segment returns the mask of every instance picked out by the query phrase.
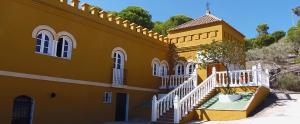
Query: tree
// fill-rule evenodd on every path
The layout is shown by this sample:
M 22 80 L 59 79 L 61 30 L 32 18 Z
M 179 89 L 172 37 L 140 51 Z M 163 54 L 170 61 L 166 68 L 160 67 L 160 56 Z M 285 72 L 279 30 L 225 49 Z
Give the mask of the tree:
M 159 32 L 163 35 L 167 35 L 167 31 L 170 29 L 180 25 L 187 22 L 192 20 L 193 19 L 189 17 L 184 15 L 177 15 L 175 16 L 170 17 L 167 21 L 163 22 L 165 23 L 159 22 L 155 22 L 154 28 L 153 30 L 157 32 Z
M 200 45 L 200 49 L 198 50 L 203 51 L 200 53 L 202 57 L 200 66 L 205 67 L 209 64 L 215 63 L 222 64 L 225 68 L 227 72 L 227 79 L 231 79 L 229 77 L 229 66 L 232 64 L 236 64 L 240 65 L 244 63 L 245 55 L 245 51 L 244 44 L 240 43 L 242 42 L 234 41 L 222 41 L 220 42 L 214 41 L 210 44 L 208 44 Z M 225 90 L 225 94 L 232 94 L 234 91 L 231 90 L 228 83 L 227 87 Z
M 115 11 L 107 11 L 107 13 L 112 14 L 116 16 L 119 16 L 119 13 Z
M 167 35 L 167 33 L 164 26 L 164 23 L 159 21 L 156 21 L 154 24 L 154 26 L 153 31 L 157 32 L 165 36 Z
M 255 42 L 257 46 L 257 47 L 261 48 L 265 46 L 268 46 L 275 42 L 275 39 L 271 36 L 267 34 L 263 34 L 263 35 L 258 36 L 255 41 Z
M 289 29 L 288 34 L 288 42 L 292 43 L 293 45 L 293 52 L 298 55 L 300 54 L 300 28 L 298 27 L 299 28 L 295 27 L 293 27 Z
M 266 24 L 259 24 L 256 29 L 256 31 L 257 31 L 259 35 L 263 35 L 268 34 L 269 26 Z
M 248 50 L 256 48 L 256 46 L 255 42 L 256 38 L 249 38 L 251 39 L 247 39 L 245 40 L 246 46 L 246 50 Z
M 292 9 L 293 13 L 298 16 L 300 16 L 300 6 L 297 7 Z
M 152 29 L 154 25 L 154 23 L 152 21 L 152 17 L 148 11 L 140 7 L 134 6 L 130 6 L 124 9 L 120 12 L 119 12 L 118 16 L 124 19 L 129 20 L 129 21 L 137 24 L 149 29 Z
M 177 16 L 173 16 L 168 19 L 165 23 L 165 27 L 168 29 L 170 29 L 180 25 L 187 22 L 192 20 L 193 19 L 184 15 L 175 15 Z
M 274 39 L 276 43 L 277 42 L 286 35 L 286 32 L 281 30 L 282 31 L 276 31 L 271 34 L 271 35 Z

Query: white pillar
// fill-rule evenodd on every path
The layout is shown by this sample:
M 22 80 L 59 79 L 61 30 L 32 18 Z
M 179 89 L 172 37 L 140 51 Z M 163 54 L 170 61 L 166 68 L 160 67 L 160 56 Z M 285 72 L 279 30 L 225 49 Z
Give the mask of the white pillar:
M 252 66 L 252 76 L 253 84 L 256 85 L 257 85 L 257 71 L 256 66 Z
M 213 67 L 212 70 L 212 74 L 213 78 L 212 76 L 213 80 L 213 84 L 216 85 L 217 85 L 216 76 L 216 67 Z
M 157 120 L 157 99 L 156 95 L 154 95 L 152 101 L 152 113 L 151 120 L 152 122 L 156 122 Z
M 262 67 L 260 63 L 258 63 L 257 68 L 257 78 L 258 76 L 257 82 L 260 84 L 258 85 L 262 85 L 263 81 L 262 83 Z
M 265 72 L 267 76 L 266 78 L 266 82 L 264 82 L 267 87 L 270 88 L 270 84 L 269 79 L 270 81 L 269 70 L 267 69 L 265 69 Z
M 179 123 L 180 119 L 180 113 L 179 102 L 179 98 L 177 94 L 174 99 L 174 123 Z

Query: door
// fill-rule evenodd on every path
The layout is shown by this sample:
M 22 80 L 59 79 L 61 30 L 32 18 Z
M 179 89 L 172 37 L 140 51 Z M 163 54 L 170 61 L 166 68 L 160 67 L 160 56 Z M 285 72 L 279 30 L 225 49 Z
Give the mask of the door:
M 124 63 L 124 54 L 120 51 L 116 51 L 114 54 L 114 61 L 113 76 L 113 83 L 118 85 L 122 85 L 123 83 Z
M 13 104 L 13 112 L 11 124 L 30 124 L 32 123 L 33 107 L 33 101 L 30 97 L 24 96 L 18 96 L 20 97 L 16 97 Z
M 116 121 L 126 121 L 126 117 L 128 113 L 127 112 L 127 94 L 125 93 L 117 93 L 116 101 L 116 105 L 115 118 Z

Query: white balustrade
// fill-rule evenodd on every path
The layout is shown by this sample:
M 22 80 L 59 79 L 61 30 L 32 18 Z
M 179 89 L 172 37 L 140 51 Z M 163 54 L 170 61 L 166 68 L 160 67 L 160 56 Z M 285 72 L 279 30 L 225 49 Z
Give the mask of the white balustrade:
M 187 80 L 183 81 L 183 83 L 178 86 L 166 95 L 158 100 L 156 102 L 156 97 L 157 96 L 153 97 L 152 106 L 152 121 L 156 121 L 157 120 L 159 116 L 161 116 L 167 111 L 171 109 L 173 109 L 173 103 L 175 96 L 178 96 L 179 100 L 191 91 L 197 86 L 197 75 L 198 74 L 194 73 Z
M 214 67 L 213 72 L 213 74 L 195 88 L 189 93 L 187 95 L 180 99 L 181 98 L 177 96 L 175 97 L 179 99 L 177 100 L 176 98 L 174 101 L 174 123 L 179 123 L 179 121 L 191 111 L 192 111 L 197 104 L 199 104 L 200 101 L 214 89 L 215 89 L 216 83 L 216 72 Z
M 160 88 L 163 89 L 171 89 L 175 88 L 181 84 L 185 81 L 189 79 L 188 78 L 192 75 L 169 75 L 167 76 L 163 76 L 162 79 L 162 84 Z
M 212 75 L 210 75 L 207 79 L 197 86 L 197 76 L 195 73 L 181 84 L 177 84 L 180 85 L 158 101 L 155 95 L 153 98 L 152 105 L 152 121 L 154 122 L 167 111 L 174 108 L 174 123 L 179 123 L 183 116 L 184 117 L 198 105 L 200 101 L 217 87 L 226 87 L 229 85 L 230 87 L 253 86 L 264 86 L 269 88 L 269 74 L 268 70 L 263 71 L 263 70 L 260 64 L 256 65 L 258 66 L 253 66 L 251 70 L 246 70 L 228 71 L 216 72 L 215 66 L 212 71 Z M 172 86 L 176 86 L 175 80 L 179 80 L 184 77 L 167 76 L 162 78 L 162 86 L 166 87 Z M 174 81 L 170 83 L 168 81 Z
M 257 86 L 257 83 L 253 83 L 253 71 L 251 70 L 239 70 L 237 71 L 226 71 L 218 72 L 216 73 L 217 83 L 218 87 L 225 87 L 229 85 L 231 87 L 248 86 Z

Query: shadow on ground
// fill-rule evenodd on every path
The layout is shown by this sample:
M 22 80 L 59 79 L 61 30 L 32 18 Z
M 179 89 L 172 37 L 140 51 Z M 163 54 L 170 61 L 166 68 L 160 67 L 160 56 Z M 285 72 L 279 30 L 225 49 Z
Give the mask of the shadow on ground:
M 260 115 L 258 114 L 263 111 L 266 108 L 272 108 L 278 106 L 283 106 L 287 105 L 285 103 L 289 101 L 295 101 L 296 99 L 291 98 L 290 94 L 300 94 L 300 93 L 293 93 L 277 92 L 271 92 L 263 102 L 255 109 L 250 113 L 249 117 L 252 117 L 256 115 Z

